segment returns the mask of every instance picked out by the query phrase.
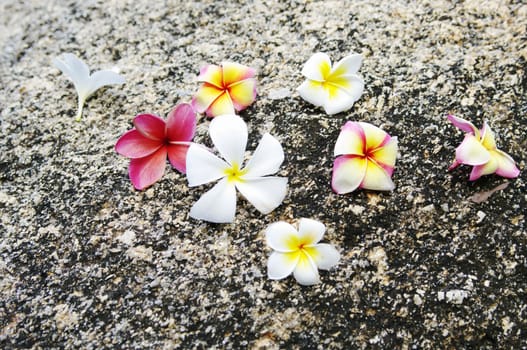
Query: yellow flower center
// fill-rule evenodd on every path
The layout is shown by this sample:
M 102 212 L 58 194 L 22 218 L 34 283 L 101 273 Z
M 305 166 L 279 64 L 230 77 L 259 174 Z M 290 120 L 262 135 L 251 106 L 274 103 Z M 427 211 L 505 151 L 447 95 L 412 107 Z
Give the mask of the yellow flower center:
M 231 167 L 224 170 L 224 172 L 229 182 L 241 182 L 245 181 L 241 178 L 247 173 L 247 169 L 240 169 L 238 164 L 237 163 L 233 163 Z

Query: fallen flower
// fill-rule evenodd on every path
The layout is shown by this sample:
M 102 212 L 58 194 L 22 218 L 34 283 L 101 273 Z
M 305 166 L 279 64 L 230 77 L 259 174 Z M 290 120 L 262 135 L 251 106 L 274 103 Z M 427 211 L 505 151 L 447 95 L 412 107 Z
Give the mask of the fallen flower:
M 108 70 L 100 70 L 90 75 L 89 67 L 81 60 L 73 54 L 67 53 L 59 57 L 53 59 L 53 64 L 67 76 L 73 83 L 78 95 L 78 109 L 76 119 L 76 121 L 80 121 L 85 101 L 97 90 L 102 87 L 108 85 L 125 83 L 125 78 L 115 72 Z
M 349 109 L 359 99 L 363 92 L 364 86 L 364 81 L 356 74 L 362 63 L 362 56 L 358 54 L 349 55 L 340 60 L 333 68 L 330 59 L 325 53 L 319 53 L 313 55 L 305 64 L 301 73 L 308 79 L 298 87 L 297 90 L 302 98 L 311 103 L 317 106 L 322 106 L 327 114 L 335 114 Z
M 497 148 L 494 134 L 485 120 L 483 127 L 480 131 L 470 122 L 461 118 L 449 114 L 447 118 L 454 126 L 466 132 L 464 140 L 456 149 L 456 157 L 453 163 L 448 169 L 449 171 L 455 168 L 460 164 L 464 164 L 473 166 L 469 179 L 470 181 L 474 181 L 482 176 L 495 173 L 500 176 L 507 178 L 517 178 L 520 172 L 512 158 L 506 153 Z
M 166 122 L 158 116 L 149 114 L 141 114 L 136 116 L 133 121 L 135 127 L 121 136 L 115 146 L 116 152 L 131 159 L 129 169 L 129 175 L 132 183 L 136 189 L 141 190 L 151 185 L 160 179 L 164 174 L 167 156 L 172 166 L 182 173 L 186 173 L 186 154 L 195 132 L 196 124 L 196 117 L 193 109 L 187 102 L 176 106 L 169 114 Z
M 332 182 L 332 187 L 335 192 L 339 194 L 349 193 L 359 188 L 375 190 L 393 190 L 395 186 L 391 179 L 394 169 L 397 152 L 397 137 L 392 137 L 381 129 L 368 123 L 362 122 L 353 122 L 349 121 L 343 126 L 340 134 L 335 144 L 334 155 L 338 156 L 334 162 Z
M 204 113 L 211 118 L 220 115 L 233 114 L 246 108 L 254 102 L 257 93 L 256 88 L 256 82 L 254 69 L 240 64 L 228 62 L 223 62 L 221 66 L 213 65 L 208 65 L 202 68 L 197 80 L 203 83 L 191 103 L 198 113 Z
M 277 172 L 284 159 L 283 149 L 278 141 L 268 133 L 264 134 L 251 159 L 242 167 L 248 134 L 246 123 L 237 115 L 223 115 L 214 118 L 210 124 L 209 133 L 214 144 L 225 161 L 219 158 L 200 145 L 192 144 L 189 148 L 187 155 L 187 175 L 189 186 L 193 187 L 220 179 L 218 183 L 198 200 L 191 209 L 190 216 L 194 218 L 219 223 L 227 223 L 234 221 L 236 206 L 236 189 L 263 214 L 267 214 L 280 205 L 286 195 L 287 185 L 287 178 L 268 176 Z
M 325 225 L 315 220 L 303 218 L 299 220 L 298 227 L 298 231 L 291 225 L 282 221 L 271 224 L 265 231 L 267 243 L 274 251 L 270 256 L 267 264 L 268 270 L 268 277 L 275 280 L 284 279 L 292 273 L 297 281 L 297 282 L 303 285 L 312 285 L 320 282 L 318 269 L 328 270 L 339 262 L 340 258 L 339 252 L 330 244 L 318 243 L 322 238 L 325 232 Z

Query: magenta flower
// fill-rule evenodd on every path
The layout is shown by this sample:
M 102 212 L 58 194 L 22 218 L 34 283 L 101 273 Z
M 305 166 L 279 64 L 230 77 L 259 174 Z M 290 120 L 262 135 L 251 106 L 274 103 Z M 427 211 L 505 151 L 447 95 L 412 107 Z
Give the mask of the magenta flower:
M 451 170 L 462 164 L 473 166 L 469 179 L 470 181 L 474 181 L 482 176 L 494 173 L 505 178 L 514 178 L 518 177 L 520 172 L 512 158 L 506 153 L 498 149 L 496 145 L 494 134 L 487 123 L 485 122 L 482 129 L 478 130 L 471 122 L 461 118 L 450 115 L 446 117 L 454 126 L 466 132 L 464 140 L 456 149 L 456 157 L 453 163 L 448 170 Z
M 141 114 L 136 116 L 133 121 L 135 127 L 120 137 L 115 146 L 116 152 L 131 159 L 129 169 L 129 176 L 135 188 L 141 190 L 151 185 L 160 179 L 164 174 L 167 156 L 172 166 L 182 173 L 186 173 L 186 155 L 196 129 L 196 114 L 190 104 L 183 103 L 176 106 L 169 114 L 166 122 L 158 116 L 149 114 Z

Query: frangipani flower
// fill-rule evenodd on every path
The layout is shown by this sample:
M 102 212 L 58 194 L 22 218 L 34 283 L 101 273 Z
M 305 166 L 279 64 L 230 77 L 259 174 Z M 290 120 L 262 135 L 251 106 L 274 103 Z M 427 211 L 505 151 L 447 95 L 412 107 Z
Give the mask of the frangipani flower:
M 218 183 L 201 197 L 192 207 L 190 213 L 191 217 L 217 223 L 227 223 L 234 221 L 236 206 L 236 189 L 263 214 L 267 214 L 280 205 L 286 195 L 287 185 L 287 178 L 268 176 L 277 172 L 284 159 L 284 155 L 281 145 L 274 137 L 267 133 L 263 136 L 252 157 L 243 168 L 243 163 L 248 134 L 246 124 L 238 115 L 225 115 L 214 118 L 210 124 L 209 131 L 210 136 L 218 151 L 225 160 L 219 158 L 200 145 L 192 144 L 187 152 L 187 175 L 189 186 L 193 187 L 220 179 Z
M 335 192 L 339 194 L 349 193 L 359 188 L 374 190 L 393 190 L 395 186 L 391 179 L 394 169 L 397 152 L 397 138 L 389 135 L 381 129 L 368 123 L 362 122 L 353 122 L 349 121 L 343 126 L 340 134 L 335 144 L 334 155 L 338 156 L 334 162 L 332 182 L 332 187 Z
M 364 81 L 356 74 L 362 63 L 362 56 L 358 54 L 349 55 L 345 57 L 332 67 L 330 58 L 324 53 L 319 52 L 313 55 L 305 64 L 301 73 L 308 79 L 299 86 L 297 90 L 302 98 L 311 103 L 317 106 L 322 106 L 327 114 L 335 114 L 349 109 L 359 98 L 362 95 L 364 87 Z
M 452 170 L 460 164 L 464 164 L 473 166 L 469 179 L 471 181 L 476 180 L 482 176 L 495 173 L 500 176 L 508 178 L 516 178 L 520 172 L 512 158 L 507 154 L 496 147 L 494 134 L 485 120 L 483 128 L 479 130 L 470 122 L 461 118 L 450 115 L 446 117 L 456 127 L 466 132 L 464 140 L 456 149 L 456 159 L 448 170 Z
M 233 114 L 246 108 L 254 102 L 257 93 L 256 88 L 256 82 L 254 69 L 240 64 L 228 62 L 223 62 L 221 66 L 213 65 L 208 65 L 202 68 L 199 75 L 198 80 L 203 83 L 192 101 L 193 107 L 200 113 L 204 112 L 210 117 L 214 117 L 220 115 Z
M 89 67 L 81 60 L 73 54 L 67 53 L 59 57 L 53 59 L 53 64 L 67 76 L 73 83 L 78 95 L 78 110 L 76 118 L 76 121 L 80 121 L 84 104 L 87 99 L 97 90 L 102 87 L 108 85 L 125 83 L 125 78 L 115 72 L 108 70 L 100 70 L 90 75 Z
M 184 103 L 176 106 L 169 114 L 166 122 L 158 116 L 149 114 L 141 114 L 136 116 L 133 121 L 135 127 L 121 136 L 114 147 L 119 154 L 131 158 L 129 169 L 129 176 L 135 188 L 141 190 L 153 184 L 163 176 L 165 170 L 167 155 L 172 166 L 182 173 L 186 173 L 186 155 L 191 141 L 194 135 L 196 126 L 196 118 L 194 110 L 189 104 Z
M 303 285 L 312 285 L 320 282 L 318 269 L 328 270 L 339 262 L 340 258 L 339 252 L 330 244 L 318 243 L 322 238 L 325 232 L 325 225 L 315 220 L 303 218 L 299 220 L 298 227 L 298 231 L 291 225 L 282 221 L 271 224 L 265 231 L 267 243 L 274 251 L 270 256 L 267 264 L 268 270 L 268 278 L 277 280 L 282 279 L 293 273 L 297 282 Z

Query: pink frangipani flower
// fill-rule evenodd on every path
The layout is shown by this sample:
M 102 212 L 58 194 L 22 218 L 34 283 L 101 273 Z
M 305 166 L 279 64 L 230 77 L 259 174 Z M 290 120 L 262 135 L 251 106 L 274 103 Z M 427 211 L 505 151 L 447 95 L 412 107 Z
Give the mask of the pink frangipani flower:
M 166 122 L 158 116 L 150 114 L 141 114 L 136 116 L 133 121 L 135 127 L 121 136 L 115 146 L 116 152 L 131 159 L 129 169 L 129 175 L 132 183 L 136 189 L 141 190 L 153 184 L 163 176 L 165 169 L 167 156 L 172 166 L 182 173 L 186 173 L 186 155 L 196 129 L 196 113 L 190 104 L 184 103 L 176 106 L 169 114 Z
M 368 123 L 362 122 L 353 122 L 349 121 L 343 126 L 340 134 L 335 144 L 334 155 L 338 156 L 334 162 L 332 182 L 332 186 L 334 191 L 339 194 L 349 193 L 359 188 L 384 191 L 393 190 L 395 186 L 391 179 L 395 164 L 397 152 L 397 138 L 389 135 L 381 129 Z
M 202 68 L 199 75 L 198 80 L 203 83 L 191 102 L 196 111 L 200 113 L 206 113 L 207 116 L 214 117 L 219 115 L 234 114 L 246 108 L 254 102 L 257 94 L 256 87 L 255 70 L 249 67 L 240 64 L 229 62 L 224 62 L 220 66 L 214 65 L 208 65 Z
M 512 158 L 506 153 L 497 148 L 494 134 L 485 120 L 483 127 L 480 131 L 470 122 L 461 118 L 448 114 L 447 118 L 454 126 L 466 132 L 464 140 L 456 149 L 456 157 L 453 163 L 449 168 L 449 171 L 455 168 L 460 164 L 464 164 L 473 166 L 469 179 L 470 181 L 474 181 L 482 176 L 494 173 L 505 178 L 517 178 L 520 172 Z

